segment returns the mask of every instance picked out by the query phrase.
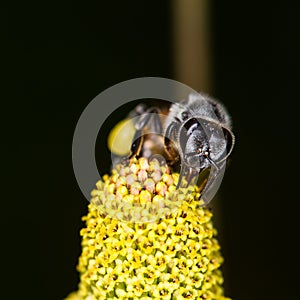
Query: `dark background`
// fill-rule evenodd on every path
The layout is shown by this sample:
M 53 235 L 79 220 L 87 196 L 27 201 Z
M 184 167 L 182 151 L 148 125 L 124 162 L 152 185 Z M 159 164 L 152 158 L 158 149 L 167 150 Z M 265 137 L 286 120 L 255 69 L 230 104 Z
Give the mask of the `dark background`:
M 87 202 L 79 190 L 72 170 L 71 149 L 73 133 L 78 119 L 85 106 L 98 94 L 112 85 L 134 77 L 155 76 L 175 79 L 173 66 L 170 1 L 126 2 L 39 1 L 20 1 L 1 6 L 1 38 L 3 84 L 1 100 L 1 148 L 2 152 L 1 225 L 1 273 L 5 281 L 0 292 L 4 299 L 61 299 L 77 287 L 78 277 L 75 268 L 80 251 L 79 229 L 83 226 L 79 218 L 87 212 Z M 299 8 L 284 1 L 279 5 L 273 2 L 246 3 L 241 1 L 212 1 L 212 27 L 214 74 L 214 96 L 222 100 L 232 114 L 237 142 L 231 165 L 225 176 L 221 190 L 223 200 L 219 203 L 222 216 L 219 231 L 219 236 L 226 262 L 224 266 L 226 295 L 240 300 L 267 299 L 295 299 L 299 297 L 297 284 L 299 255 L 297 225 L 299 205 L 297 158 L 299 151 L 298 133 L 299 105 L 298 87 L 299 81 Z

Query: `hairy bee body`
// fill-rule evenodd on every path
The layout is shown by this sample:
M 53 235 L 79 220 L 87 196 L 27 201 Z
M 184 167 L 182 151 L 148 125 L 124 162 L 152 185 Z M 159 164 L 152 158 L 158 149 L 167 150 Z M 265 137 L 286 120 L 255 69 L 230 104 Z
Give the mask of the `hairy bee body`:
M 136 156 L 143 156 L 149 158 L 154 154 L 158 154 L 164 157 L 170 166 L 174 166 L 179 164 L 180 172 L 178 187 L 182 186 L 183 178 L 188 183 L 197 178 L 202 171 L 210 169 L 210 174 L 206 184 L 202 192 L 205 203 L 211 200 L 209 195 L 205 200 L 205 193 L 209 194 L 209 190 L 213 188 L 214 184 L 223 173 L 226 164 L 226 160 L 230 154 L 233 148 L 235 140 L 234 136 L 231 130 L 231 119 L 226 109 L 222 104 L 208 96 L 203 94 L 191 94 L 187 99 L 177 103 L 173 103 L 168 106 L 146 108 L 142 105 L 137 106 L 135 112 L 130 114 L 132 118 L 132 125 L 135 129 L 135 133 L 131 143 L 130 152 L 128 157 L 129 161 Z

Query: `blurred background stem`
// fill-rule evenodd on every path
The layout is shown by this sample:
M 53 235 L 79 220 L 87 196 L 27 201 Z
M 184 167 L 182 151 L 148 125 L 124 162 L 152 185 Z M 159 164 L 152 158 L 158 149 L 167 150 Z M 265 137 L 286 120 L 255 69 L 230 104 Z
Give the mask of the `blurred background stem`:
M 211 93 L 213 88 L 212 60 L 211 41 L 210 35 L 211 21 L 210 0 L 189 0 L 185 1 L 179 0 L 173 0 L 173 21 L 172 26 L 173 30 L 174 56 L 174 73 L 175 79 L 188 85 L 196 90 L 205 92 L 206 93 Z

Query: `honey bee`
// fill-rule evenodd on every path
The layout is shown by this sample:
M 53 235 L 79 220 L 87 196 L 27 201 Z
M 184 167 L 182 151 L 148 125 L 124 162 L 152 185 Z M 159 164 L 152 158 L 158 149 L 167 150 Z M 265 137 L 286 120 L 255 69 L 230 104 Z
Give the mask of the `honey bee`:
M 224 106 L 214 99 L 204 94 L 189 94 L 188 99 L 175 103 L 170 104 L 169 107 L 153 107 L 147 108 L 143 105 L 138 105 L 135 110 L 128 119 L 122 129 L 114 129 L 111 133 L 110 139 L 113 140 L 112 136 L 116 135 L 116 131 L 123 132 L 123 142 L 119 137 L 118 142 L 128 152 L 127 159 L 129 161 L 138 156 L 150 156 L 155 150 L 164 156 L 170 166 L 175 166 L 179 164 L 180 172 L 177 188 L 196 180 L 200 174 L 206 170 L 210 170 L 210 174 L 201 193 L 201 197 L 206 205 L 211 199 L 210 193 L 218 179 L 224 172 L 226 164 L 226 160 L 231 153 L 235 142 L 230 116 Z M 120 148 L 116 149 L 115 145 L 111 141 L 110 148 L 112 152 L 120 152 Z M 131 121 L 133 114 L 135 117 L 135 122 Z M 125 154 L 124 150 L 121 154 Z

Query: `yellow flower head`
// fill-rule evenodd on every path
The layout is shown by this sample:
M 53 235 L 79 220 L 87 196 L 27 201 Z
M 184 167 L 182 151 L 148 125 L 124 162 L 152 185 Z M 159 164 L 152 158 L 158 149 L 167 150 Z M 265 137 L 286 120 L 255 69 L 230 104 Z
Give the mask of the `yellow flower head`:
M 139 299 L 185 299 L 230 300 L 223 296 L 222 282 L 223 278 L 219 268 L 223 261 L 218 243 L 216 239 L 216 232 L 211 221 L 212 213 L 198 204 L 199 192 L 197 187 L 189 187 L 189 193 L 182 192 L 177 196 L 183 196 L 182 201 L 175 201 L 179 205 L 176 210 L 167 210 L 178 180 L 178 174 L 172 174 L 166 166 L 161 166 L 156 162 L 149 162 L 144 158 L 134 161 L 131 166 L 120 166 L 112 172 L 112 176 L 104 176 L 103 181 L 97 183 L 97 189 L 92 192 L 92 201 L 89 207 L 89 213 L 84 219 L 87 227 L 81 231 L 82 241 L 82 253 L 79 259 L 78 270 L 80 274 L 80 282 L 78 291 L 70 295 L 66 300 Z M 156 214 L 162 214 L 159 219 L 149 222 L 149 216 Z M 139 221 L 134 223 L 133 218 Z

